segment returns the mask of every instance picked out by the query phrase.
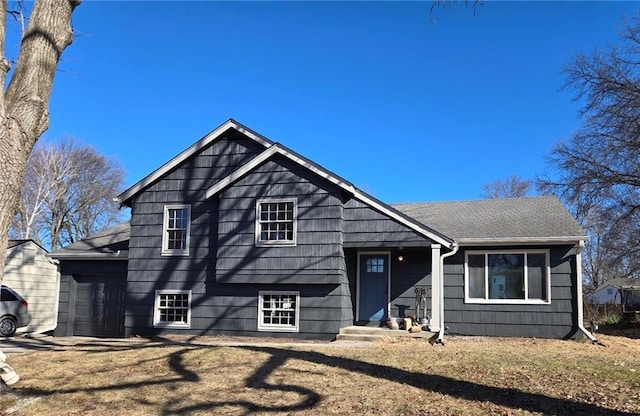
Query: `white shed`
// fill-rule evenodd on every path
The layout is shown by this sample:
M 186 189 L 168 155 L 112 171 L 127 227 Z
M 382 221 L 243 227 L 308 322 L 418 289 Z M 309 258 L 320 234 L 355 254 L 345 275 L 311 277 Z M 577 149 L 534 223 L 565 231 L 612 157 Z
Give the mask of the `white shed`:
M 39 333 L 53 330 L 57 324 L 58 298 L 60 282 L 58 268 L 54 261 L 47 256 L 48 252 L 32 240 L 10 240 L 8 246 L 7 257 L 4 269 L 3 284 L 8 286 L 15 290 L 26 299 L 29 304 L 29 311 L 31 315 L 31 322 L 26 328 L 18 328 L 18 332 L 34 332 Z

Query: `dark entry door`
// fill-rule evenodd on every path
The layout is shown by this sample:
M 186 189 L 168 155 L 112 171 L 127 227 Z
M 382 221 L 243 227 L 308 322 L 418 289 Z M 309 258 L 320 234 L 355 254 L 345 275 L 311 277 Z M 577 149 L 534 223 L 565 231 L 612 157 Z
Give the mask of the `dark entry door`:
M 126 286 L 126 279 L 121 276 L 76 276 L 74 279 L 76 283 L 76 298 L 74 328 L 73 334 L 79 336 L 114 337 L 124 337 L 124 301 Z
M 380 254 L 360 254 L 360 287 L 359 310 L 359 319 L 362 321 L 382 321 L 386 319 L 386 314 L 388 299 L 389 253 L 382 253 Z

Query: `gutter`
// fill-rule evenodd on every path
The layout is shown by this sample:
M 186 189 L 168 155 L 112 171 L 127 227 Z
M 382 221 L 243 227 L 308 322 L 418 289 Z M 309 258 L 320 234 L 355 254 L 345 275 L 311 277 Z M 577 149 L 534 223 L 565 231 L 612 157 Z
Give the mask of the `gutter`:
M 585 244 L 584 240 L 580 240 L 576 248 L 576 266 L 577 288 L 577 313 L 578 329 L 592 341 L 592 343 L 603 346 L 607 346 L 596 339 L 593 334 L 584 327 L 583 322 L 584 318 L 583 313 L 583 299 L 582 264 L 582 253 Z
M 497 246 L 518 244 L 519 245 L 536 245 L 559 244 L 573 244 L 577 241 L 583 241 L 586 236 L 570 236 L 566 237 L 515 237 L 493 238 L 462 238 L 457 240 L 458 243 L 465 246 L 483 246 L 492 245 Z
M 435 342 L 440 344 L 444 344 L 443 340 L 445 328 L 444 321 L 444 275 L 445 277 L 444 268 L 444 259 L 451 256 L 455 255 L 459 249 L 459 245 L 454 241 L 451 251 L 440 256 L 440 303 L 439 307 L 440 311 L 440 315 L 439 330 Z
M 81 252 L 77 253 L 53 253 L 48 254 L 49 257 L 58 260 L 128 260 L 128 250 L 118 250 L 114 252 L 102 253 L 91 252 L 85 253 Z

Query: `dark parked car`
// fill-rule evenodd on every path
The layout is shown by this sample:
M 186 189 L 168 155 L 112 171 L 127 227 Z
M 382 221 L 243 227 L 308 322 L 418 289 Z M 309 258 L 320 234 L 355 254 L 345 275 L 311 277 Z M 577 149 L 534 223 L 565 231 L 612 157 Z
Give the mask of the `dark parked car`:
M 17 328 L 29 325 L 31 317 L 28 311 L 28 302 L 14 290 L 4 285 L 1 286 L 0 301 L 0 336 L 13 336 L 15 333 Z

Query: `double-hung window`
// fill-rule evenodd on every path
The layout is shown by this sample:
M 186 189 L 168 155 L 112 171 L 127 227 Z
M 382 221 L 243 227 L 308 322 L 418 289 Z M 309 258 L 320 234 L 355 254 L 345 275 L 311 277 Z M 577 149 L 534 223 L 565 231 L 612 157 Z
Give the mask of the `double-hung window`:
M 175 291 L 167 290 L 159 290 L 155 292 L 154 322 L 154 327 L 169 327 L 190 328 L 191 306 L 191 291 L 187 290 L 179 290 Z
M 469 303 L 548 303 L 550 299 L 550 277 L 549 254 L 548 250 L 523 250 L 521 251 L 470 251 L 466 252 L 465 271 L 465 301 Z
M 285 291 L 259 291 L 258 312 L 258 331 L 286 332 L 298 332 L 299 326 L 299 305 L 300 297 L 299 292 Z
M 165 205 L 164 211 L 162 251 L 162 255 L 170 255 L 187 256 L 189 252 L 190 224 L 190 205 Z
M 256 245 L 260 246 L 279 245 L 296 245 L 297 219 L 296 199 L 269 199 L 257 201 L 256 212 Z

